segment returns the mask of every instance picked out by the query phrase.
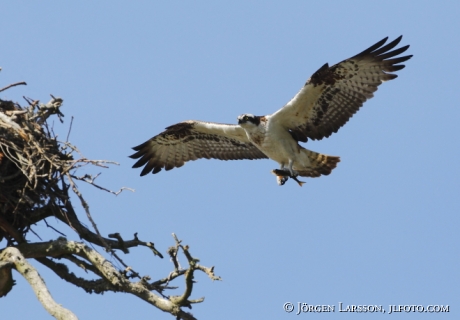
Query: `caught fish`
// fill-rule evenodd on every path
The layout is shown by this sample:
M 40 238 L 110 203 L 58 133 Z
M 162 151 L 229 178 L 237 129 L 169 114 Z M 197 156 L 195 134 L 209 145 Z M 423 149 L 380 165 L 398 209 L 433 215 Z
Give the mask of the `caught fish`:
M 273 174 L 277 177 L 277 181 L 279 185 L 284 185 L 286 181 L 290 178 L 291 178 L 297 182 L 300 187 L 302 187 L 302 185 L 306 182 L 301 181 L 297 179 L 297 176 L 291 176 L 290 173 L 284 170 L 275 169 L 270 172 Z

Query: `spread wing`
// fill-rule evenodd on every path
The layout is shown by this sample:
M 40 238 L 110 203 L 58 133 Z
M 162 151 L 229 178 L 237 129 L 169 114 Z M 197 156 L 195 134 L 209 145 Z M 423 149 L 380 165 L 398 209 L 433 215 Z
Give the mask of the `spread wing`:
M 248 139 L 245 130 L 237 125 L 221 124 L 190 120 L 172 125 L 166 128 L 166 130 L 140 145 L 133 148 L 137 152 L 130 156 L 132 159 L 139 159 L 133 166 L 134 169 L 145 165 L 141 173 L 141 177 L 149 172 L 158 173 L 161 169 L 170 170 L 174 168 L 183 166 L 185 162 L 202 158 L 208 159 L 213 158 L 222 160 L 259 159 L 267 158 L 267 156 L 254 146 Z
M 296 140 L 305 142 L 309 139 L 318 140 L 329 136 L 343 126 L 362 105 L 368 99 L 372 98 L 379 85 L 385 81 L 395 79 L 398 75 L 389 73 L 403 69 L 404 65 L 399 64 L 411 58 L 413 56 L 394 57 L 408 50 L 409 45 L 390 51 L 401 41 L 401 36 L 384 46 L 388 38 L 382 40 L 360 53 L 331 67 L 327 63 L 314 73 L 297 95 L 281 109 L 271 116 L 271 121 L 275 121 L 288 129 Z

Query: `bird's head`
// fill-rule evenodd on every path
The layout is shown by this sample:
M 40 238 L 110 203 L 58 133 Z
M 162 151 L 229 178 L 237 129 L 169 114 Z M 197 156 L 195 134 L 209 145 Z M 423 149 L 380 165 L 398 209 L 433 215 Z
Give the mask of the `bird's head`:
M 237 121 L 238 119 L 238 124 L 242 126 L 243 127 L 258 126 L 260 122 L 260 117 L 256 116 L 255 116 L 252 114 L 243 114 L 239 116 L 238 115 Z

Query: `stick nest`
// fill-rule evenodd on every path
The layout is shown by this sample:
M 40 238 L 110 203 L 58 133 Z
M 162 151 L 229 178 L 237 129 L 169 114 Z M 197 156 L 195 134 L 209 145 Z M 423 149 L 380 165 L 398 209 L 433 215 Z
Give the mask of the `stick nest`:
M 63 99 L 52 97 L 51 101 L 46 104 L 41 104 L 37 101 L 26 100 L 30 104 L 26 107 L 22 107 L 18 104 L 11 101 L 0 100 L 0 241 L 5 238 L 9 245 L 22 242 L 33 224 L 51 215 L 64 206 L 69 197 L 67 193 L 68 187 L 62 179 L 64 174 L 76 168 L 76 163 L 72 158 L 73 146 L 66 142 L 58 142 L 54 133 L 49 129 L 46 119 L 53 114 L 58 115 L 60 121 L 63 116 L 59 109 L 62 105 Z

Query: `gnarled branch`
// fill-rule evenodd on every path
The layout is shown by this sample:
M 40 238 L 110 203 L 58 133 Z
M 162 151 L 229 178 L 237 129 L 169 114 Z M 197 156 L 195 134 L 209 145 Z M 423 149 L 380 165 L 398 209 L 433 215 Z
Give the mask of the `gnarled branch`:
M 34 267 L 28 263 L 28 262 L 17 248 L 12 247 L 8 247 L 1 252 L 0 257 L 0 262 L 10 262 L 15 269 L 28 281 L 35 293 L 38 299 L 48 312 L 57 319 L 62 320 L 77 320 L 77 317 L 69 310 L 63 307 L 59 304 L 55 302 L 47 288 L 46 285 L 41 277 Z

